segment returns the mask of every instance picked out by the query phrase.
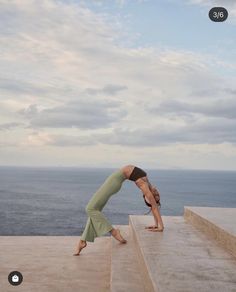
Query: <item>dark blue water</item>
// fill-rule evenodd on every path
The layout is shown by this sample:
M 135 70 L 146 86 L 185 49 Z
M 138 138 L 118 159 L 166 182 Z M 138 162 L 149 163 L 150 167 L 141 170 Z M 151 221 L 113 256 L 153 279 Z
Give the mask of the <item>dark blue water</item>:
M 109 169 L 51 168 L 0 167 L 0 235 L 81 235 L 87 219 L 85 208 L 93 194 L 113 170 Z M 173 170 L 147 170 L 151 182 L 157 186 L 161 194 L 161 215 L 183 215 L 184 206 L 236 207 L 236 172 L 208 171 Z M 102 211 L 112 224 L 128 224 L 128 214 L 142 215 L 149 210 L 143 201 L 142 194 L 133 182 L 125 181 L 120 192 L 112 196 Z

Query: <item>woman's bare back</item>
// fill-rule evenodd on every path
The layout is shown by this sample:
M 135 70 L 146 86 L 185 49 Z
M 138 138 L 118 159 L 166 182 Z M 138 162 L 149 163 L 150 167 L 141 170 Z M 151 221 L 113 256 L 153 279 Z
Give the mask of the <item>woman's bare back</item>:
M 135 167 L 134 165 L 127 165 L 123 167 L 122 166 L 121 170 L 127 179 L 129 178 L 132 172 Z

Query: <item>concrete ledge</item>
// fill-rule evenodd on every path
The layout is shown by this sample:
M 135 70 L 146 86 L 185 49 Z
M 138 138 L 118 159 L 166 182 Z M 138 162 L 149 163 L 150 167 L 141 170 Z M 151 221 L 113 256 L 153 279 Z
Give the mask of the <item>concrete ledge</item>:
M 194 207 L 184 206 L 184 217 L 186 221 L 190 223 L 197 228 L 219 243 L 222 247 L 226 249 L 236 258 L 236 208 L 226 208 L 198 207 Z
M 130 225 L 116 225 L 115 228 L 119 228 L 123 237 L 128 241 L 125 245 L 120 243 L 112 237 L 111 239 L 112 243 L 111 260 L 111 282 L 110 284 L 112 292 L 127 292 L 125 291 L 134 292 L 149 292 L 145 286 L 145 280 L 143 276 L 143 267 L 139 265 L 136 252 L 136 248 L 135 243 L 130 232 Z
M 135 244 L 137 257 L 139 264 L 142 268 L 143 272 L 143 276 L 145 284 L 145 291 L 151 292 L 158 291 L 156 285 L 155 287 L 155 283 L 152 278 L 151 275 L 149 268 L 148 262 L 146 260 L 145 255 L 143 252 L 143 250 L 140 245 L 140 242 L 138 234 L 135 229 L 135 217 L 137 217 L 138 216 L 130 215 L 129 218 L 129 222 L 131 234 Z

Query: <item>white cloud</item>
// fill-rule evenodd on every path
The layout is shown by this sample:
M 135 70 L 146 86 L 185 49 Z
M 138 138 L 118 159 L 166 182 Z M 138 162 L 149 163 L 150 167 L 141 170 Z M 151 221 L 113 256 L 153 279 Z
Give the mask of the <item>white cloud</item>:
M 41 146 L 49 144 L 53 142 L 53 139 L 50 134 L 42 132 L 43 133 L 39 133 L 35 132 L 29 135 L 28 134 L 27 140 L 21 143 L 21 146 Z
M 29 119 L 31 128 L 35 128 L 39 127 L 42 128 L 69 128 L 74 127 L 82 129 L 87 129 L 106 128 L 110 126 L 114 123 L 118 122 L 126 115 L 126 111 L 120 107 L 120 103 L 115 101 L 109 100 L 97 100 L 92 99 L 86 100 L 81 98 L 79 102 L 77 100 L 68 102 L 62 105 L 51 108 L 41 110 L 41 111 L 38 110 L 37 105 L 33 104 L 27 108 L 23 109 L 18 112 L 19 114 L 24 116 Z
M 234 97 L 235 93 L 233 97 L 229 98 L 226 98 L 228 90 L 218 92 L 225 98 L 222 98 L 216 98 L 210 101 L 207 98 L 205 102 L 197 102 L 193 103 L 190 101 L 186 102 L 175 100 L 165 101 L 161 103 L 159 107 L 155 108 L 151 107 L 148 110 L 154 114 L 163 115 L 172 115 L 176 117 L 179 116 L 193 116 L 197 114 L 206 117 L 211 117 L 231 119 L 236 119 L 236 101 Z
M 6 123 L 0 124 L 0 131 L 3 130 L 8 130 L 13 129 L 15 128 L 23 125 L 22 123 L 12 122 L 8 123 Z
M 228 103 L 235 93 L 236 77 L 232 74 L 231 78 L 215 73 L 214 67 L 217 63 L 227 69 L 228 64 L 212 56 L 199 54 L 185 50 L 168 50 L 152 47 L 131 48 L 121 45 L 120 41 L 127 32 L 117 20 L 113 23 L 110 15 L 93 13 L 84 5 L 47 0 L 40 1 L 15 0 L 0 2 L 0 43 L 2 50 L 0 64 L 2 70 L 0 75 L 1 93 L 0 123 L 15 133 L 19 125 L 18 143 L 19 147 L 46 147 L 57 148 L 74 147 L 74 152 L 85 145 L 96 146 L 101 157 L 102 150 L 108 151 L 106 147 L 118 147 L 123 146 L 130 153 L 126 148 L 138 146 L 155 148 L 174 143 L 204 143 L 214 129 L 215 137 L 210 143 L 219 144 L 225 142 L 235 143 L 233 125 L 226 119 L 234 119 L 233 107 L 216 105 L 217 101 L 223 102 L 223 97 Z M 204 114 L 204 123 L 199 123 L 193 118 L 190 125 L 189 111 L 191 116 Z M 2 145 L 12 141 L 9 134 Z M 230 70 L 235 70 L 235 63 L 230 63 Z M 218 128 L 212 126 L 212 116 Z M 219 127 L 223 117 L 223 128 Z M 24 133 L 21 126 L 25 126 Z M 36 127 L 37 131 L 32 133 Z
M 42 146 L 46 145 L 53 146 L 66 147 L 85 146 L 89 146 L 97 144 L 97 142 L 93 139 L 92 135 L 64 135 L 52 134 L 45 132 L 34 132 L 30 134 L 29 134 L 27 138 L 26 146 Z

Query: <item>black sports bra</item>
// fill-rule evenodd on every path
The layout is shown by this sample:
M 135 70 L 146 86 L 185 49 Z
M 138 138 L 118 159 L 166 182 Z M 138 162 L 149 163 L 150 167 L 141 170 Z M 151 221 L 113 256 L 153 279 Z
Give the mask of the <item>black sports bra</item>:
M 146 172 L 141 169 L 137 167 L 134 167 L 134 168 L 129 178 L 129 180 L 134 181 L 135 181 L 140 178 L 145 177 L 147 175 Z

